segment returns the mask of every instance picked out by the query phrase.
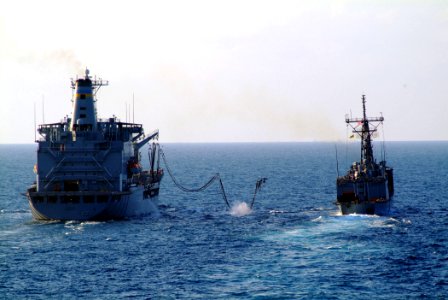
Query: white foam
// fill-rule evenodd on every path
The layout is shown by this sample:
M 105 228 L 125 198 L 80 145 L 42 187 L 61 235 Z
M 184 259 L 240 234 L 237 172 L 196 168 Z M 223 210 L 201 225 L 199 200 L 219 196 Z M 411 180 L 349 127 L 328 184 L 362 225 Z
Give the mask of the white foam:
M 286 211 L 278 210 L 270 210 L 269 213 L 272 214 L 277 214 L 288 213 Z
M 84 221 L 79 225 L 96 225 L 104 223 L 105 222 L 95 221 Z
M 249 214 L 252 212 L 252 209 L 248 206 L 246 202 L 237 202 L 237 203 L 233 205 L 230 211 L 230 214 L 233 216 L 241 217 Z
M 320 216 L 316 218 L 310 221 L 314 222 L 322 222 L 323 221 L 323 217 L 321 216 Z

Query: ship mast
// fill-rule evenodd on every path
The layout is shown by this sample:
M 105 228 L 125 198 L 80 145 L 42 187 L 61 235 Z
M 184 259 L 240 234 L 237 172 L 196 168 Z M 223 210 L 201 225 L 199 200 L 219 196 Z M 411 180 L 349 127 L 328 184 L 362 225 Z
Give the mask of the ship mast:
M 369 165 L 374 161 L 371 140 L 371 134 L 373 131 L 371 132 L 369 126 L 369 121 L 366 115 L 366 109 L 365 105 L 366 101 L 365 99 L 365 95 L 362 95 L 363 113 L 363 118 L 362 133 L 361 131 L 362 136 L 361 161 L 365 162 L 366 165 Z
M 366 100 L 365 95 L 362 95 L 363 113 L 363 118 L 349 118 L 346 115 L 346 123 L 351 126 L 353 130 L 352 132 L 358 134 L 361 139 L 361 164 L 365 165 L 368 169 L 374 162 L 373 152 L 372 145 L 372 134 L 377 131 L 377 128 L 384 120 L 383 116 L 371 118 L 368 118 L 366 112 Z M 357 129 L 361 124 L 361 130 Z M 373 125 L 371 130 L 370 125 Z M 355 126 L 351 124 L 356 124 Z

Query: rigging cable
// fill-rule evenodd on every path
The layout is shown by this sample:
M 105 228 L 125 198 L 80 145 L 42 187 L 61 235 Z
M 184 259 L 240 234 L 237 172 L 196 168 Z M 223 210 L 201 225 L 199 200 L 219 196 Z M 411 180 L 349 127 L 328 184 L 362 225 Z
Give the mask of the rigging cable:
M 163 150 L 159 148 L 160 153 L 164 162 L 169 175 L 176 186 L 181 190 L 185 192 L 200 192 L 206 190 L 211 184 L 217 180 L 219 181 L 220 192 L 228 209 L 232 209 L 228 201 L 222 180 L 219 173 L 217 173 L 212 177 L 202 186 L 198 188 L 190 189 L 192 188 L 187 188 L 183 186 L 177 181 L 168 165 L 166 157 Z M 257 180 L 255 189 L 253 197 L 251 202 L 250 209 L 252 209 L 256 198 L 257 193 L 260 191 L 267 178 L 264 177 Z
M 348 130 L 348 123 L 346 126 L 346 136 L 345 151 L 345 165 L 348 165 L 348 143 L 349 139 Z
M 339 178 L 339 169 L 338 154 L 337 145 L 335 142 L 335 148 L 336 154 L 335 152 L 336 156 L 336 161 L 337 175 Z
M 266 182 L 267 178 L 261 178 L 257 180 L 255 189 L 252 201 L 250 207 L 250 209 L 252 209 L 254 204 L 257 193 L 261 188 L 264 183 Z
M 183 186 L 177 181 L 168 165 L 166 157 L 163 150 L 159 148 L 160 153 L 164 162 L 169 175 L 176 186 L 181 190 L 185 192 L 200 192 L 206 190 L 214 181 L 219 180 L 220 187 L 220 191 L 227 206 L 230 210 L 230 205 L 227 199 L 227 198 L 222 181 L 220 177 L 219 173 L 216 174 L 212 177 L 202 186 L 198 188 L 193 189 L 187 188 Z
M 384 130 L 384 126 L 382 122 L 381 123 L 382 134 L 383 140 L 383 144 L 382 149 L 383 147 L 383 154 L 382 152 L 383 157 L 383 161 L 386 161 L 386 151 L 385 147 L 386 149 L 385 139 Z

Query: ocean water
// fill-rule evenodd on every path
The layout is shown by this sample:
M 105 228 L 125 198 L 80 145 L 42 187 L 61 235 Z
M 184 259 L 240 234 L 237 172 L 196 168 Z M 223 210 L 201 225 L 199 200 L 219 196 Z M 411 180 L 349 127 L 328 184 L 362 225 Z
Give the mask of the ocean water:
M 0 145 L 0 299 L 7 299 L 256 299 L 448 299 L 448 142 L 391 142 L 386 144 L 388 163 L 394 167 L 396 191 L 390 216 L 384 217 L 359 215 L 341 216 L 334 204 L 336 171 L 335 145 L 330 143 L 208 144 L 163 144 L 169 164 L 178 180 L 187 187 L 198 187 L 219 171 L 233 209 L 228 210 L 216 184 L 203 193 L 186 193 L 178 190 L 167 174 L 163 180 L 159 198 L 159 215 L 142 217 L 121 221 L 97 222 L 39 222 L 33 220 L 23 191 L 34 181 L 35 145 Z M 342 145 L 338 146 L 339 166 L 341 174 L 359 155 L 359 145 Z M 259 194 L 252 210 L 248 206 L 259 177 L 268 177 L 267 182 Z

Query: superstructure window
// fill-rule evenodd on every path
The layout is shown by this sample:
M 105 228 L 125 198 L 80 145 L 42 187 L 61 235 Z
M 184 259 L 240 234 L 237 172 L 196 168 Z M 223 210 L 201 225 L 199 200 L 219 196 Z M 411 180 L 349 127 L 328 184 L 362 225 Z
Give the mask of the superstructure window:
M 97 197 L 97 202 L 100 203 L 104 203 L 108 202 L 108 198 L 110 198 L 106 195 L 100 195 L 98 196 Z
M 82 107 L 81 105 L 80 110 L 86 110 L 86 107 Z
M 86 118 L 86 114 L 80 114 L 80 116 L 78 117 L 82 118 Z
M 79 196 L 75 196 L 71 195 L 70 196 L 66 195 L 68 196 L 63 196 L 61 200 L 61 203 L 79 203 Z
M 83 197 L 84 203 L 94 203 L 94 196 L 92 195 L 86 195 Z
M 49 196 L 47 201 L 49 202 L 47 203 L 57 203 L 58 197 L 56 196 Z
M 40 196 L 35 196 L 33 200 L 35 201 L 33 202 L 40 203 L 44 202 L 44 197 Z
M 86 99 L 86 94 L 80 94 L 80 99 Z

